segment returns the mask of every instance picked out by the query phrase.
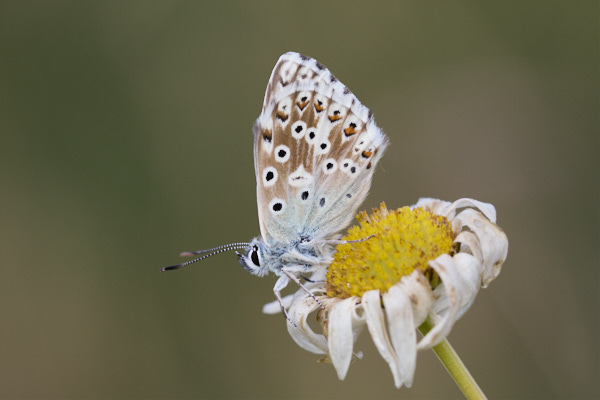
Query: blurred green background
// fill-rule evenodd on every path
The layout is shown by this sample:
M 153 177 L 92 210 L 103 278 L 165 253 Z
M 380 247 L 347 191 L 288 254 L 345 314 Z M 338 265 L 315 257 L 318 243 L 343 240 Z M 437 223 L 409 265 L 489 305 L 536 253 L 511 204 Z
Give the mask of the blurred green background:
M 258 279 L 242 271 L 233 254 L 222 255 L 183 271 L 160 274 L 160 267 L 179 262 L 179 252 L 247 240 L 258 234 L 251 128 L 260 111 L 267 81 L 280 54 L 292 50 L 313 56 L 330 68 L 373 112 L 392 143 L 378 169 L 365 210 L 385 200 L 389 207 L 408 205 L 425 196 L 453 200 L 466 196 L 493 203 L 510 242 L 509 257 L 501 274 L 453 329 L 449 338 L 489 398 L 598 398 L 599 390 L 599 76 L 599 2 L 512 1 L 282 2 L 101 1 L 3 1 L 0 5 L 0 301 L 0 398 L 309 398 L 313 399 L 420 398 L 461 398 L 460 392 L 430 351 L 420 353 L 413 388 L 396 390 L 387 366 L 364 332 L 356 346 L 365 352 L 365 359 L 352 365 L 345 382 L 339 382 L 331 365 L 315 363 L 318 357 L 300 349 L 288 336 L 282 316 L 262 315 L 261 305 L 272 300 L 273 277 Z

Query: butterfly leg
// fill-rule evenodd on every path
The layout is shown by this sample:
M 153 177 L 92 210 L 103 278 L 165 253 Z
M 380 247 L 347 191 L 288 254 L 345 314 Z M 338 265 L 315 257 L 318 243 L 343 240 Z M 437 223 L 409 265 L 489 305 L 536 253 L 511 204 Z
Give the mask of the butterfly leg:
M 279 277 L 274 286 L 273 291 L 281 307 L 281 311 L 288 321 L 296 327 L 298 326 L 293 322 L 288 314 L 281 295 L 281 291 L 286 287 L 289 282 L 289 277 L 285 275 Z
M 310 278 L 304 275 L 300 274 L 300 277 L 304 279 L 306 281 L 310 283 L 325 283 L 328 281 L 324 280 L 313 280 Z
M 323 305 L 309 289 L 307 289 L 297 277 L 288 271 L 284 269 L 280 270 L 291 280 L 295 282 L 299 287 L 315 300 L 315 301 L 321 308 L 322 309 L 326 309 Z
M 327 243 L 331 245 L 335 246 L 343 244 L 358 243 L 369 240 L 370 239 L 374 237 L 375 237 L 375 235 L 371 235 L 369 236 L 361 239 L 353 240 L 336 240 L 338 239 L 332 240 L 328 240 Z

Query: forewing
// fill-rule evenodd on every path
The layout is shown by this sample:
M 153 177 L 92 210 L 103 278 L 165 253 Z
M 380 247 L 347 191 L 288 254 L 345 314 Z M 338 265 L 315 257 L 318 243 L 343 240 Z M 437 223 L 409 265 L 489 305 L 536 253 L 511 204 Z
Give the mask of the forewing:
M 369 190 L 373 172 L 387 144 L 387 139 L 375 123 L 369 110 L 361 104 L 355 96 L 321 64 L 311 58 L 295 53 L 286 53 L 279 60 L 274 69 L 266 91 L 262 112 L 254 125 L 255 155 L 255 167 L 257 178 L 257 197 L 261 234 L 265 242 L 287 244 L 295 240 L 328 238 L 347 227 Z

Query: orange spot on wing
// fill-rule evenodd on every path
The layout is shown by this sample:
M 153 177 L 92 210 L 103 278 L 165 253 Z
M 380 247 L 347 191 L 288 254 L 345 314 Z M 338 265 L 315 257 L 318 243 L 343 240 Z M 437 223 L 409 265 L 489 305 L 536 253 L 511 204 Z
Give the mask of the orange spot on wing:
M 288 118 L 290 116 L 281 111 L 277 111 L 277 113 L 276 117 L 282 121 L 283 122 L 285 122 Z
M 301 101 L 297 102 L 297 105 L 302 112 L 306 106 L 307 106 L 308 102 L 309 101 L 299 102 Z
M 320 101 L 314 104 L 315 111 L 316 110 L 318 112 L 322 112 L 324 109 L 324 107 L 323 107 L 321 102 Z
M 331 122 L 334 122 L 340 120 L 342 117 L 341 116 L 337 114 L 335 114 L 328 116 L 328 117 Z
M 263 132 L 263 139 L 269 142 L 273 141 L 272 140 L 272 132 L 269 130 L 268 129 L 264 129 Z
M 352 126 L 348 126 L 350 127 L 344 129 L 344 134 L 348 137 L 353 135 L 357 133 L 355 127 Z
M 364 158 L 368 158 L 372 156 L 373 152 L 371 151 L 364 151 L 363 150 L 362 155 Z

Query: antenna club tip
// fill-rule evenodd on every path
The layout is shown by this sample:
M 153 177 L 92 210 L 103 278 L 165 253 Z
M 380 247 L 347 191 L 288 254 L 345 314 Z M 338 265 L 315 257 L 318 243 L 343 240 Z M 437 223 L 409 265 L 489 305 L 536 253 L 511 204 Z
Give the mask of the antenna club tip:
M 197 255 L 192 252 L 182 252 L 181 254 L 180 252 L 180 257 L 189 257 Z
M 182 266 L 180 265 L 174 265 L 172 266 L 163 267 L 161 270 L 161 272 L 163 272 L 173 270 L 179 269 Z

